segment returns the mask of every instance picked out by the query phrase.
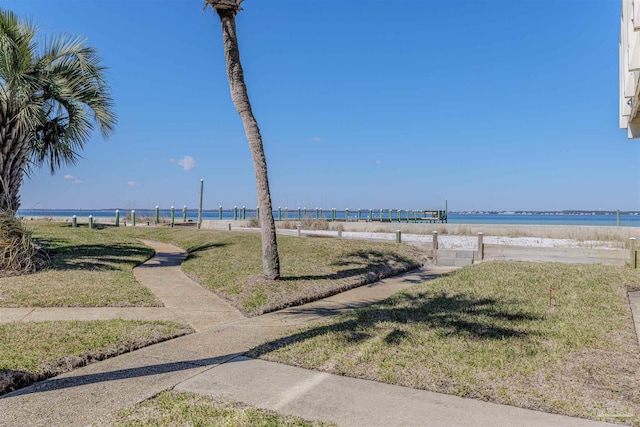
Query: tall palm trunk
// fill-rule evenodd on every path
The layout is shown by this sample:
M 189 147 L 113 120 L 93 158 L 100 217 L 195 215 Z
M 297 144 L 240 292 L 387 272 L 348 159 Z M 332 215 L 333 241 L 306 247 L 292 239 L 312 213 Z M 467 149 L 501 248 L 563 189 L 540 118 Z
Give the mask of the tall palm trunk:
M 237 11 L 233 9 L 216 9 L 221 21 L 228 79 L 233 103 L 241 117 L 253 160 L 256 181 L 259 210 L 259 216 L 261 228 L 263 266 L 265 276 L 269 279 L 277 279 L 280 275 L 280 269 L 276 238 L 276 230 L 272 210 L 268 179 L 267 167 L 260 130 L 252 111 L 244 79 L 243 70 L 241 64 L 236 32 L 235 17 Z
M 25 143 L 25 135 L 16 123 L 8 121 L 5 113 L 4 108 L 0 108 L 0 141 L 2 141 L 0 148 L 0 213 L 6 213 L 13 215 L 19 206 L 19 191 L 21 184 L 28 157 L 28 144 Z

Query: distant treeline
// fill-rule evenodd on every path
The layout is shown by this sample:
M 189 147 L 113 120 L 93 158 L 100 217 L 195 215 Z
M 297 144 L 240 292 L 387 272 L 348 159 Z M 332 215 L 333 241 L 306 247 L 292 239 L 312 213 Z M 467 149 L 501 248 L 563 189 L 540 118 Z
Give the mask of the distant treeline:
M 564 215 L 615 215 L 619 212 L 622 215 L 640 215 L 640 211 L 595 210 L 561 210 L 557 211 L 450 211 L 449 214 L 468 214 L 491 215 Z

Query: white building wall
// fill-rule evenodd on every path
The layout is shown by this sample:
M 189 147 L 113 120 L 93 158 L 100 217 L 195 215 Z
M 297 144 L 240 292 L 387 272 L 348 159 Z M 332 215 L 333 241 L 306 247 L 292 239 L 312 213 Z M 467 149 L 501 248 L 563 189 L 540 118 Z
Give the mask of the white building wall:
M 640 0 L 622 0 L 621 14 L 620 57 L 620 118 L 619 127 L 628 129 L 628 138 L 640 138 L 640 85 L 639 81 L 640 77 Z

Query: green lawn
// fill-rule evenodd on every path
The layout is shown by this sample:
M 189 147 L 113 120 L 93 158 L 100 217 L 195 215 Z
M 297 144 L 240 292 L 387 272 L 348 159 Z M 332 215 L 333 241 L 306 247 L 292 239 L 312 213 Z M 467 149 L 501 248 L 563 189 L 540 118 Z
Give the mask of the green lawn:
M 298 417 L 283 415 L 270 411 L 250 407 L 242 404 L 190 393 L 181 393 L 165 391 L 151 399 L 138 405 L 132 410 L 122 411 L 109 426 L 127 427 L 160 426 L 174 427 L 189 426 L 230 426 L 262 426 L 267 427 L 290 426 L 295 427 L 318 426 L 325 426 L 329 424 L 318 422 L 308 422 Z
M 32 322 L 0 324 L 0 394 L 28 385 L 36 381 L 51 377 L 84 365 L 182 335 L 193 332 L 191 327 L 172 322 L 109 320 L 107 321 L 74 321 Z
M 161 227 L 107 227 L 102 230 L 90 230 L 86 227 L 71 228 L 70 224 L 39 222 L 27 222 L 35 237 L 49 250 L 53 262 L 50 268 L 33 274 L 0 278 L 0 307 L 95 306 L 159 306 L 163 304 L 134 279 L 132 269 L 150 257 L 154 252 L 137 239 L 142 238 L 172 243 L 188 251 L 190 255 L 182 267 L 183 271 L 197 282 L 209 288 L 250 316 L 316 299 L 417 267 L 422 263 L 422 254 L 412 246 L 383 242 L 370 242 L 330 238 L 299 238 L 284 236 L 278 236 L 282 273 L 282 280 L 268 281 L 262 277 L 260 234 L 252 232 L 231 232 Z
M 459 270 L 449 275 L 417 286 L 378 304 L 344 314 L 332 321 L 308 327 L 298 333 L 263 345 L 250 354 L 266 359 L 339 374 L 546 411 L 589 418 L 638 424 L 640 411 L 640 355 L 627 297 L 627 289 L 640 289 L 640 271 L 626 268 L 591 265 L 569 265 L 549 263 L 486 263 Z M 554 288 L 554 308 L 549 308 L 549 286 Z
M 137 282 L 133 276 L 132 268 L 141 263 L 153 255 L 153 251 L 135 239 L 121 233 L 116 229 L 90 230 L 86 227 L 72 228 L 69 223 L 26 222 L 33 234 L 48 250 L 52 258 L 51 267 L 36 273 L 18 276 L 0 277 L 0 307 L 24 307 L 107 306 L 162 306 L 149 290 Z
M 423 254 L 417 249 L 411 246 L 387 242 L 377 242 L 330 238 L 301 238 L 286 236 L 278 236 L 278 244 L 281 266 L 281 279 L 276 281 L 265 280 L 262 275 L 262 265 L 260 235 L 254 232 L 233 232 L 155 227 L 128 227 L 119 231 L 124 235 L 173 243 L 189 252 L 189 256 L 182 266 L 184 272 L 197 282 L 209 288 L 250 316 L 313 300 L 418 267 L 421 263 Z

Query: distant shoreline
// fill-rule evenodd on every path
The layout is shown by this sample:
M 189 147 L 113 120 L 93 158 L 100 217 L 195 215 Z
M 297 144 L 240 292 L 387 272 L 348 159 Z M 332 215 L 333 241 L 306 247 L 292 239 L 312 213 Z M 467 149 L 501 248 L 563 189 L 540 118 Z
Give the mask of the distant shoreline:
M 462 210 L 458 211 L 452 210 L 447 213 L 454 215 L 525 215 L 529 216 L 533 215 L 554 216 L 562 215 L 579 216 L 615 216 L 618 214 L 626 216 L 640 216 L 640 211 L 594 210 L 523 210 L 509 211 L 491 210 L 469 211 Z M 134 210 L 138 213 L 146 214 L 149 213 L 155 213 L 155 209 L 129 209 L 114 208 L 110 209 L 18 209 L 17 216 L 58 216 L 73 212 L 85 216 L 91 215 L 98 216 L 115 215 L 116 210 L 123 214 L 127 214 Z M 290 214 L 294 214 L 300 209 L 312 214 L 318 209 L 326 213 L 331 211 L 331 209 L 313 208 L 279 208 L 284 211 L 288 209 Z M 213 214 L 221 212 L 226 213 L 235 211 L 233 206 L 232 208 L 203 209 L 203 213 Z M 235 207 L 238 211 L 244 208 L 248 212 L 255 214 L 256 208 Z M 187 213 L 197 213 L 199 209 L 191 208 L 187 208 Z M 176 214 L 182 214 L 183 207 L 177 207 L 174 209 Z M 160 212 L 165 213 L 170 212 L 171 208 L 159 208 Z M 377 213 L 381 210 L 387 213 L 390 209 L 371 209 L 372 211 Z M 345 215 L 346 210 L 341 209 L 335 212 Z M 349 209 L 348 212 L 355 214 L 359 209 Z M 370 209 L 360 209 L 364 213 L 368 213 Z M 391 210 L 397 212 L 396 208 Z M 274 208 L 275 213 L 278 208 Z M 419 208 L 415 211 L 421 211 Z M 401 210 L 403 213 L 407 210 Z M 92 215 L 96 213 L 101 215 Z

